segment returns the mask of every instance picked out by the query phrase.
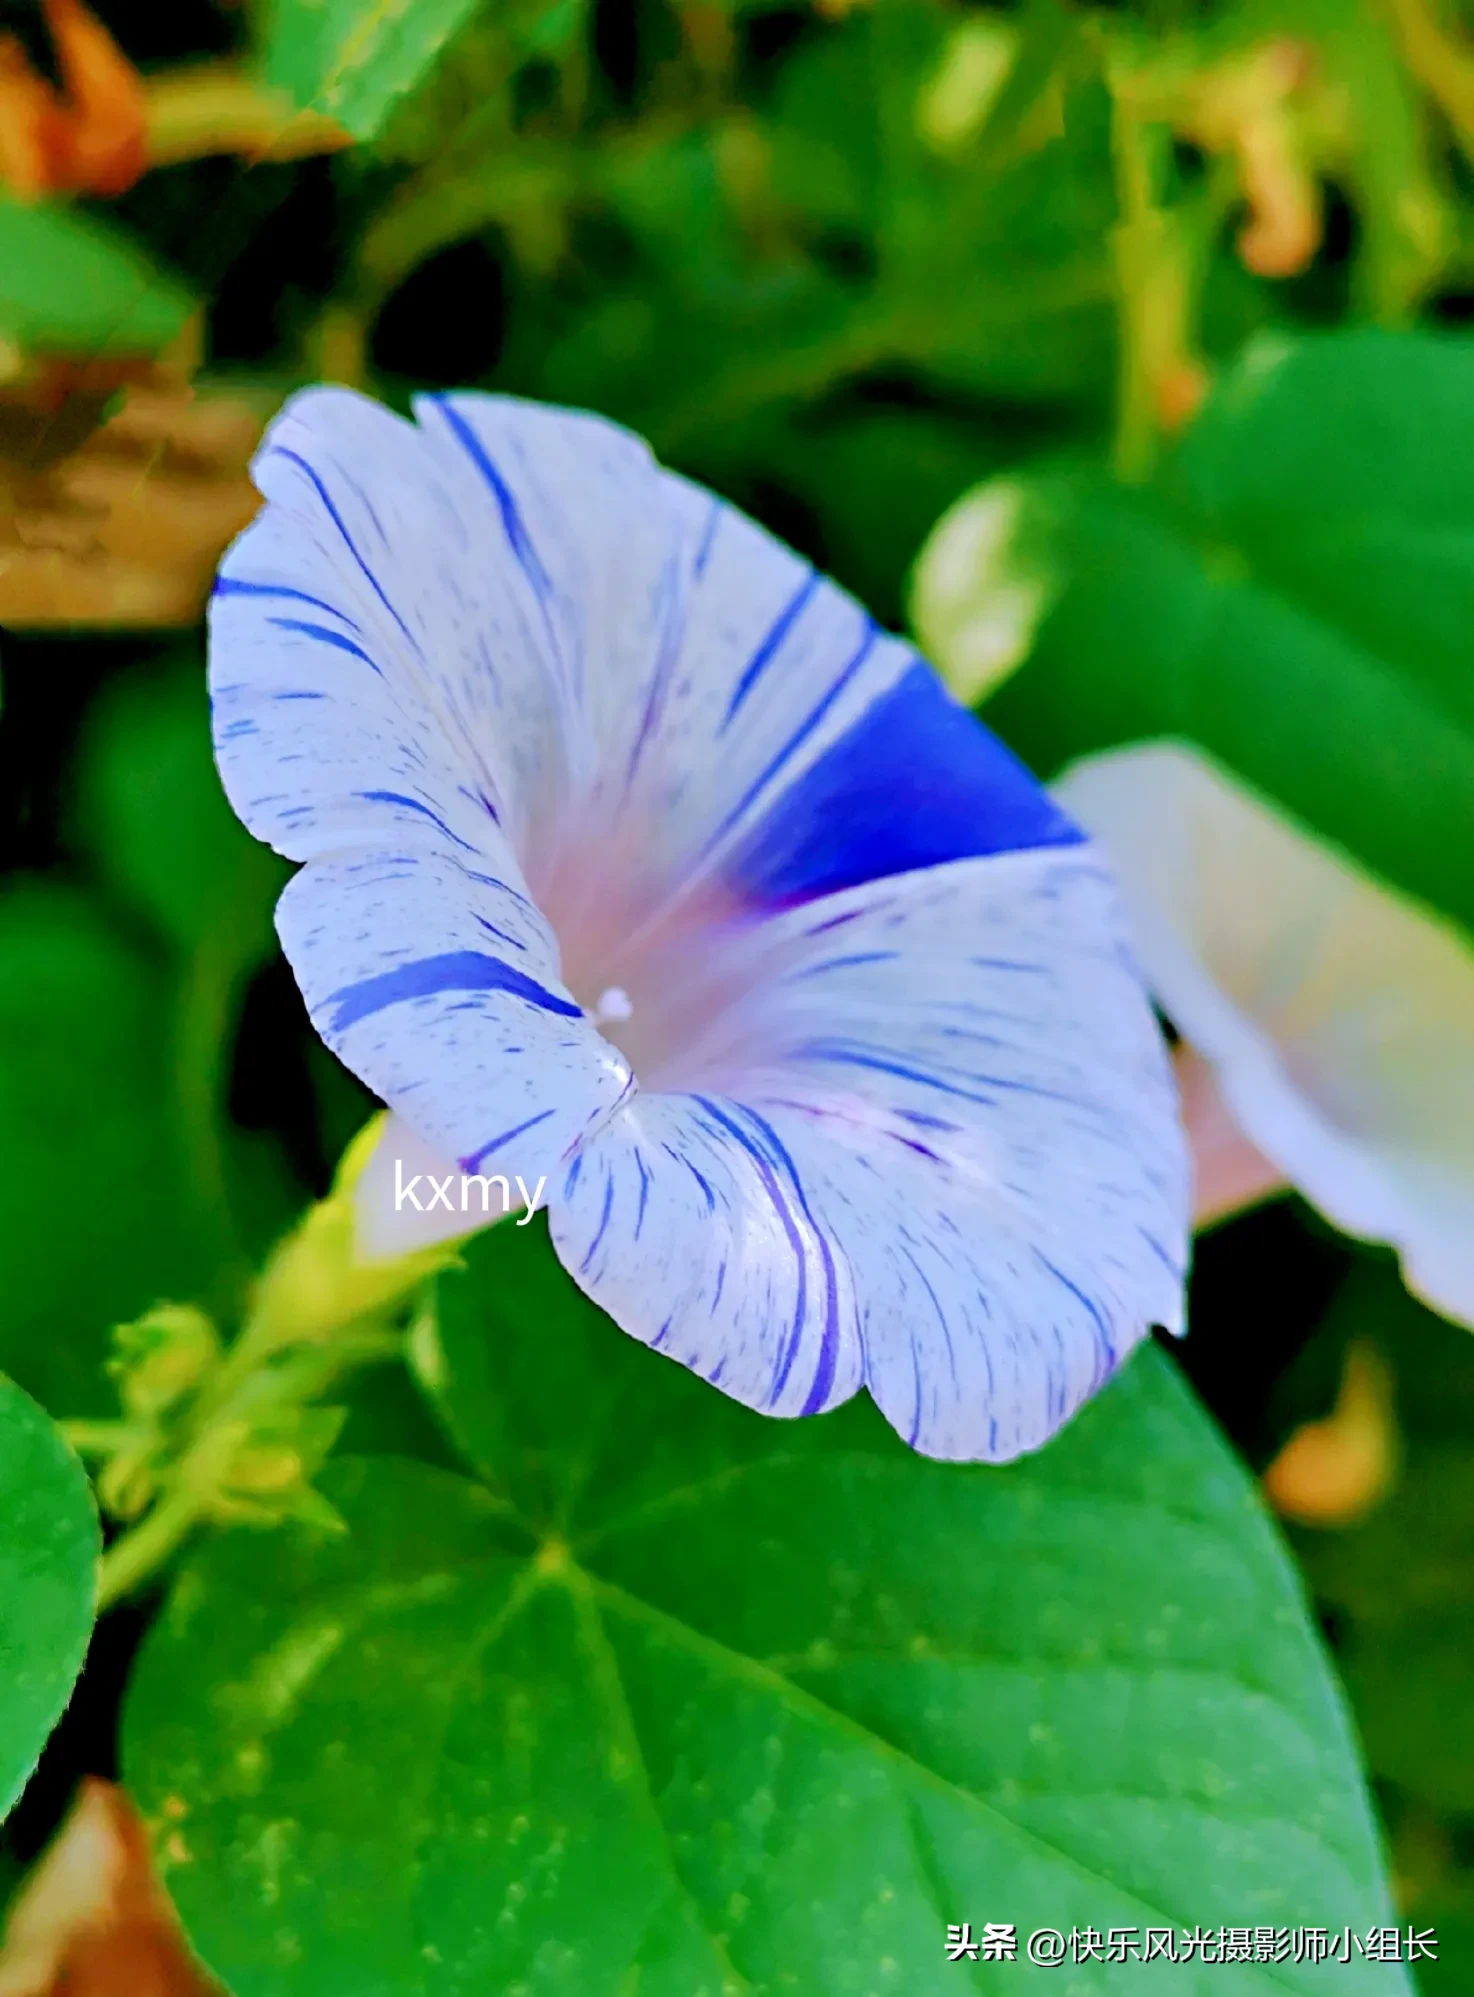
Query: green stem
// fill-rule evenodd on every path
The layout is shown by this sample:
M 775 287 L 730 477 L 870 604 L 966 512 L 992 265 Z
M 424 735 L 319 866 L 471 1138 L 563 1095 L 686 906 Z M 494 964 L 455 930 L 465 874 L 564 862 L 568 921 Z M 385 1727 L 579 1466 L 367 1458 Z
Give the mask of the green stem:
M 1155 460 L 1158 430 L 1144 320 L 1163 219 L 1154 202 L 1151 164 L 1143 124 L 1131 97 L 1129 79 L 1112 77 L 1112 151 L 1119 216 L 1113 243 L 1118 300 L 1119 356 L 1117 417 L 1113 456 L 1116 475 L 1126 482 L 1141 482 L 1149 476 Z
M 202 1218 L 207 1219 L 228 1262 L 236 1263 L 240 1252 L 233 1223 L 219 1118 L 224 1056 L 232 1025 L 233 1001 L 241 967 L 238 949 L 219 923 L 206 932 L 191 957 L 180 994 L 179 1024 L 176 1036 L 176 1087 L 182 1135 L 191 1178 Z
M 342 148 L 350 142 L 350 135 L 330 118 L 298 108 L 287 92 L 272 90 L 227 64 L 203 63 L 153 76 L 146 85 L 149 163 L 156 167 L 224 153 L 241 153 L 249 159 L 289 160 Z
M 97 1605 L 100 1613 L 136 1589 L 176 1552 L 205 1513 L 208 1497 L 182 1483 L 165 1495 L 143 1520 L 120 1536 L 102 1556 Z
M 345 1375 L 365 1365 L 405 1355 L 405 1316 L 425 1278 L 456 1259 L 453 1246 L 426 1250 L 385 1265 L 359 1263 L 355 1257 L 351 1187 L 378 1140 L 382 1119 L 374 1119 L 348 1146 L 329 1197 L 310 1210 L 274 1251 L 254 1289 L 250 1311 L 236 1339 L 177 1420 L 140 1438 L 125 1424 L 77 1423 L 73 1435 L 105 1455 L 141 1440 L 164 1469 L 155 1482 L 160 1494 L 152 1510 L 117 1539 L 104 1556 L 100 1598 L 107 1607 L 157 1571 L 201 1522 L 247 1516 L 269 1523 L 304 1499 L 308 1480 L 321 1456 L 323 1426 L 292 1420 Z M 264 1495 L 249 1454 L 262 1445 L 278 1452 Z
M 59 1426 L 66 1441 L 80 1455 L 108 1456 L 122 1448 L 146 1440 L 145 1432 L 128 1422 L 78 1419 L 60 1422 Z

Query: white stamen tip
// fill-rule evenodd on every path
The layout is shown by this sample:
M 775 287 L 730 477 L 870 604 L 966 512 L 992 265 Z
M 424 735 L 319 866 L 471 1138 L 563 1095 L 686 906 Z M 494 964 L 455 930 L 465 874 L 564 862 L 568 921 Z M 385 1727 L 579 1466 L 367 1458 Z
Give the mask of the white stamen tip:
M 623 988 L 611 986 L 598 997 L 593 1014 L 594 1023 L 627 1021 L 632 1015 L 633 1009 L 632 1002 Z

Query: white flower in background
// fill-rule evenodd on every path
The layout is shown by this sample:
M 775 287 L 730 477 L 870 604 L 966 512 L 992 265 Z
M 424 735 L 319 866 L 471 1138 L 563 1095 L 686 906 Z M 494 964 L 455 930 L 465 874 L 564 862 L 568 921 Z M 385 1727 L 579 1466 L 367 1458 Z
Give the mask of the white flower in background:
M 1397 1248 L 1409 1289 L 1450 1318 L 1474 1325 L 1474 948 L 1451 924 L 1381 883 L 1187 745 L 1159 744 L 1104 753 L 1078 762 L 1054 788 L 1065 809 L 1098 838 L 1116 864 L 1147 981 L 1186 1045 L 1179 1066 L 1197 1168 L 1199 1223 L 1219 1218 L 1288 1181 L 1344 1232 Z
M 1023 662 L 1055 590 L 1048 564 L 1022 527 L 1029 491 L 1020 481 L 1001 476 L 970 491 L 940 518 L 922 550 L 912 580 L 911 616 L 924 653 L 940 663 L 950 689 L 968 704 L 977 703 Z

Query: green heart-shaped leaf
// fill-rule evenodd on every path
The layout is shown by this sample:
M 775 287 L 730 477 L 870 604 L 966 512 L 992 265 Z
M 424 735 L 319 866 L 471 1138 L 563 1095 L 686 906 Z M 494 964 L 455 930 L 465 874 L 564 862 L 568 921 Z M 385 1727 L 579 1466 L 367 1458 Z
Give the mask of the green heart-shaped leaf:
M 14 1804 L 69 1697 L 85 1656 L 93 1620 L 101 1540 L 86 1473 L 41 1409 L 6 1378 L 0 1377 L 0 1817 Z
M 811 1422 L 774 1423 L 746 1411 L 615 1330 L 557 1267 L 540 1228 L 484 1234 L 439 1286 L 437 1330 L 421 1327 L 418 1362 L 478 1479 L 388 1457 L 342 1462 L 323 1482 L 351 1529 L 344 1539 L 236 1534 L 207 1547 L 180 1580 L 135 1674 L 127 1721 L 127 1767 L 145 1808 L 169 1823 L 169 1881 L 203 1955 L 245 1997 L 449 1997 L 454 1993 L 667 1997 L 791 1991 L 814 1997 L 1032 1988 L 1030 1965 L 949 1963 L 946 1925 L 1001 1920 L 1029 1930 L 1311 1924 L 1362 1929 L 1387 1917 L 1376 1842 L 1344 1715 L 1285 1555 L 1243 1475 L 1165 1357 L 1151 1348 L 1045 1452 L 1008 1469 L 938 1465 L 910 1455 L 865 1401 Z M 1152 1987 L 1172 1996 L 1321 1990 L 1325 1971 L 1296 1964 L 1158 1965 Z M 1352 1954 L 1335 1987 L 1357 1997 L 1406 1991 L 1402 1970 Z M 1059 1981 L 1075 1994 L 1133 1991 L 1138 1968 L 1086 1960 Z
M 989 703 L 988 716 L 1041 770 L 1115 743 L 1162 736 L 1187 737 L 1386 879 L 1474 928 L 1474 875 L 1467 863 L 1474 766 L 1474 677 L 1468 658 L 1474 603 L 1474 351 L 1466 340 L 1359 330 L 1252 352 L 1231 375 L 1150 488 L 1131 492 L 1099 479 L 1041 495 L 1056 514 L 1055 567 L 1064 584 L 1028 665 Z

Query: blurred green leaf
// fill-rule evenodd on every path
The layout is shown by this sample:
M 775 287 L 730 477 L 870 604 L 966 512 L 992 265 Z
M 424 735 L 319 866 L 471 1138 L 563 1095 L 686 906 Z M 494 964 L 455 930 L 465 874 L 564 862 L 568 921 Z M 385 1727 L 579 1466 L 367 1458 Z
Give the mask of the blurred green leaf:
M 1385 1914 L 1375 1841 L 1341 1708 L 1285 1558 L 1241 1473 L 1164 1356 L 1152 1348 L 1046 1452 L 1006 1470 L 930 1464 L 909 1454 L 866 1402 L 812 1422 L 766 1422 L 620 1334 L 556 1266 L 542 1229 L 498 1228 L 476 1240 L 414 1341 L 419 1369 L 485 1484 L 387 1458 L 330 1465 L 323 1486 L 350 1526 L 346 1539 L 235 1534 L 205 1548 L 180 1579 L 134 1677 L 126 1723 L 127 1775 L 147 1811 L 169 1804 L 189 1855 L 168 1876 L 198 1946 L 240 1997 L 404 1997 L 477 1990 L 684 1997 L 748 1988 L 826 1993 L 1032 1988 L 1027 1964 L 960 1970 L 942 1954 L 948 1920 L 999 1918 L 1030 1925 L 1309 1922 L 1365 1927 Z M 1215 1987 L 1243 1993 L 1321 1988 L 1315 1969 L 1215 1970 Z M 1355 1959 L 1337 1974 L 1347 1992 L 1404 1992 L 1402 1971 Z M 1069 1980 L 1080 1995 L 1124 1988 L 1114 1970 L 1082 1966 Z M 1192 1970 L 1159 1978 L 1163 1992 L 1199 1988 Z
M 1405 1917 L 1438 1932 L 1438 1961 L 1417 1965 L 1417 1986 L 1430 1997 L 1454 1997 L 1465 1990 L 1474 1953 L 1474 1886 L 1468 1866 L 1468 1837 L 1474 1822 L 1474 1601 L 1474 1492 L 1470 1476 L 1470 1440 L 1474 1433 L 1474 1336 L 1420 1306 L 1404 1289 L 1390 1258 L 1364 1256 L 1341 1290 L 1296 1371 L 1317 1371 L 1351 1339 L 1373 1339 L 1393 1371 L 1404 1464 L 1392 1493 L 1365 1522 L 1350 1529 L 1293 1533 L 1295 1550 L 1327 1624 L 1388 1823 L 1398 1895 Z
M 195 305 L 188 293 L 151 263 L 145 253 L 112 227 L 67 207 L 22 204 L 0 192 L 0 338 L 23 350 L 87 358 L 155 355 L 178 336 Z
M 57 1415 L 113 1413 L 114 1397 L 100 1370 L 110 1327 L 165 1297 L 190 1297 L 206 1288 L 212 1271 L 194 1190 L 187 1179 L 174 1129 L 166 1036 L 169 1007 L 167 984 L 79 891 L 24 882 L 0 895 L 0 1211 L 4 1216 L 5 1266 L 0 1305 L 0 1364 Z
M 1035 95 L 1017 106 L 1011 139 L 990 144 L 989 132 L 959 156 L 937 154 L 922 136 L 922 94 L 946 58 L 956 17 L 949 8 L 915 6 L 856 11 L 839 32 L 813 42 L 785 67 L 768 124 L 773 192 L 800 218 L 807 241 L 829 259 L 870 242 L 874 272 L 852 271 L 849 288 L 890 340 L 890 364 L 911 364 L 961 393 L 1079 398 L 1104 390 L 1114 364 L 1113 287 L 1107 248 L 1115 216 L 1106 101 L 1089 59 L 1076 64 L 1061 10 L 1044 5 L 1031 9 L 1032 32 L 1061 63 L 1059 71 L 1033 70 Z M 1030 41 L 1022 36 L 1015 72 L 1030 75 Z M 1015 126 L 1031 109 L 1047 117 L 1021 136 Z M 1045 85 L 1059 95 L 1054 108 L 1039 103 Z
M 208 701 L 203 662 L 192 657 L 124 676 L 110 684 L 90 710 L 75 788 L 79 838 L 99 872 L 124 902 L 147 919 L 175 949 L 188 956 L 211 930 L 228 930 L 241 963 L 256 964 L 275 949 L 271 912 L 289 871 L 282 861 L 246 831 L 227 801 L 212 758 Z
M 427 76 L 450 39 L 475 13 L 478 0 L 272 0 L 265 51 L 266 82 L 287 91 L 298 105 L 333 117 L 360 140 L 375 137 L 398 102 Z
M 1340 1658 L 1373 1773 L 1438 1808 L 1474 1816 L 1474 1587 L 1474 1483 L 1470 1477 L 1469 1436 L 1474 1430 L 1474 1337 L 1433 1314 L 1406 1294 L 1393 1267 L 1366 1260 L 1339 1293 L 1318 1339 L 1336 1345 L 1349 1336 L 1373 1338 L 1392 1366 L 1407 1461 L 1392 1495 L 1362 1524 L 1343 1531 L 1299 1532 L 1295 1542 L 1313 1589 L 1337 1620 Z
M 1428 1925 L 1431 1917 L 1436 1919 L 1439 1953 L 1435 1962 L 1420 1961 L 1415 1972 L 1418 1990 L 1428 1997 L 1462 1997 L 1467 1987 L 1468 1965 L 1474 1958 L 1474 1907 L 1466 1903 L 1451 1914 L 1443 1909 L 1419 1909 L 1419 1925 Z
M 827 571 L 853 590 L 883 622 L 899 625 L 904 619 L 903 590 L 907 571 L 934 521 L 962 492 L 997 469 L 1018 448 L 1005 434 L 933 409 L 875 408 L 846 412 L 840 420 L 789 424 L 773 442 L 769 462 L 772 474 L 811 510 L 822 545 L 815 551 Z
M 1349 1694 L 1359 1718 L 1370 1769 L 1448 1810 L 1474 1815 L 1474 1689 L 1471 1685 L 1474 1625 L 1470 1578 L 1474 1571 L 1474 1505 L 1467 1445 L 1418 1450 L 1394 1498 L 1363 1527 L 1337 1536 L 1334 1544 L 1306 1550 L 1307 1571 L 1320 1596 L 1351 1615 L 1353 1626 L 1341 1659 Z
M 1192 740 L 1390 882 L 1474 927 L 1474 874 L 1467 863 L 1474 778 L 1474 676 L 1468 665 L 1474 614 L 1474 347 L 1454 338 L 1357 330 L 1254 351 L 1227 379 L 1151 488 L 1130 491 L 1093 478 L 1039 487 L 1040 506 L 1054 515 L 1058 559 L 1067 581 L 1027 666 L 990 701 L 987 717 L 1042 770 L 1111 744 L 1166 735 Z
M 445 1433 L 407 1375 L 402 1363 L 397 1360 L 362 1371 L 333 1389 L 334 1402 L 346 1410 L 346 1421 L 335 1446 L 341 1456 L 395 1456 L 412 1458 L 449 1471 L 458 1468 L 455 1452 Z
M 204 662 L 192 654 L 135 670 L 111 682 L 90 709 L 75 783 L 77 841 L 123 906 L 149 923 L 177 956 L 180 968 L 169 1025 L 175 1098 L 196 1196 L 220 1220 L 233 1214 L 241 1239 L 260 1248 L 285 1227 L 302 1198 L 276 1141 L 265 1133 L 227 1130 L 225 1102 L 240 1010 L 249 979 L 277 950 L 272 911 L 290 869 L 245 830 L 225 798 L 212 756 Z
M 42 1411 L 12 1383 L 0 1376 L 0 1817 L 10 1809 L 34 1766 L 46 1738 L 61 1715 L 85 1657 L 93 1620 L 101 1536 L 85 1471 Z
M 431 178 L 399 195 L 368 243 L 376 277 L 401 264 L 407 249 L 495 223 L 518 248 L 535 240 L 560 273 L 557 285 L 527 283 L 514 292 L 498 386 L 602 410 L 640 429 L 664 455 L 718 483 L 772 477 L 780 423 L 856 380 L 915 383 L 923 400 L 964 403 L 990 394 L 1078 408 L 1107 393 L 1114 366 L 1112 287 L 1106 240 L 1114 211 L 1103 91 L 1073 44 L 1059 104 L 1031 125 L 1050 72 L 1019 55 L 1027 86 L 1003 136 L 943 157 L 923 140 L 921 102 L 957 24 L 953 9 L 926 5 L 854 11 L 843 23 L 824 23 L 800 41 L 759 106 L 724 105 L 702 116 L 664 115 L 577 139 L 516 141 L 452 182 Z M 1034 8 L 1050 50 L 1076 32 L 1056 8 Z M 605 264 L 584 262 L 590 240 L 602 242 Z

